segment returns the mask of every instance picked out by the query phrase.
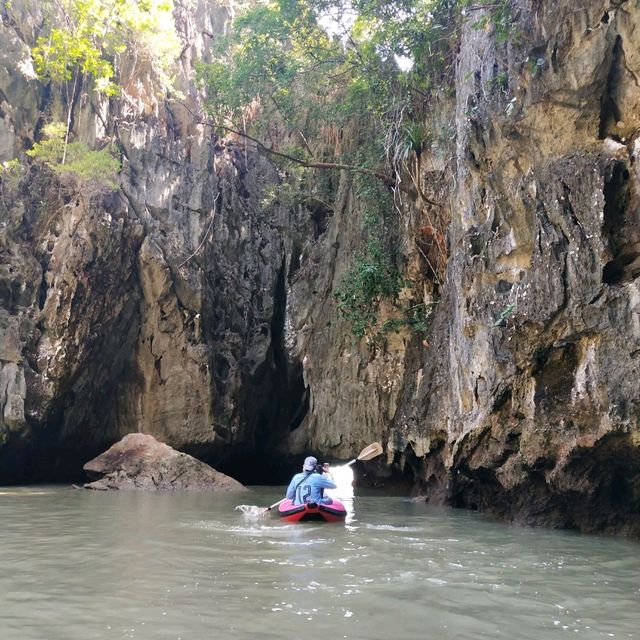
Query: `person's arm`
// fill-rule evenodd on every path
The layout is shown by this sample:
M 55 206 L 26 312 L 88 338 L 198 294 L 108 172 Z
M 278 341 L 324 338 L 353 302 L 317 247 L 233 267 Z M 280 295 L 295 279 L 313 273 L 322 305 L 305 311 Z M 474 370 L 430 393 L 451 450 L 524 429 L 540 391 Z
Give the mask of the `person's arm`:
M 320 482 L 321 488 L 325 489 L 336 489 L 337 487 L 330 473 L 331 472 L 326 472 L 327 476 L 323 474 L 320 478 Z

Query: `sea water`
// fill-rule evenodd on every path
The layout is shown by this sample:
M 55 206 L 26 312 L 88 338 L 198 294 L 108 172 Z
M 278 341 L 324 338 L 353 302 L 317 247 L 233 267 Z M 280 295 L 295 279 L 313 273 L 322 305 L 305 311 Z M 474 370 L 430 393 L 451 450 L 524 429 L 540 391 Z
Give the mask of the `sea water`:
M 347 524 L 285 524 L 272 512 L 262 516 L 260 511 L 283 496 L 284 487 L 258 488 L 242 494 L 96 492 L 65 487 L 0 488 L 0 640 L 101 640 L 105 639 L 176 640 L 279 638 L 413 640 L 506 638 L 522 640 L 640 638 L 640 545 L 634 542 L 558 531 L 512 527 L 472 512 L 429 507 L 404 498 L 356 493 L 350 501 Z M 235 510 L 239 504 L 257 507 L 252 511 Z

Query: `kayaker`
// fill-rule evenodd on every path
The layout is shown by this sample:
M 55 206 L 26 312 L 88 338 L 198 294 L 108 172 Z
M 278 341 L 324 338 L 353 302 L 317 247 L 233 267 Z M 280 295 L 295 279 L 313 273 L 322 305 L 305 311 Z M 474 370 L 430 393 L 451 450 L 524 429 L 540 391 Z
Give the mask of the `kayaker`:
M 316 458 L 311 455 L 304 459 L 303 472 L 295 475 L 292 479 L 286 493 L 286 499 L 293 500 L 293 503 L 297 505 L 308 503 L 325 504 L 332 504 L 332 499 L 323 495 L 324 489 L 334 489 L 338 487 L 334 482 L 329 469 L 329 465 L 319 466 Z

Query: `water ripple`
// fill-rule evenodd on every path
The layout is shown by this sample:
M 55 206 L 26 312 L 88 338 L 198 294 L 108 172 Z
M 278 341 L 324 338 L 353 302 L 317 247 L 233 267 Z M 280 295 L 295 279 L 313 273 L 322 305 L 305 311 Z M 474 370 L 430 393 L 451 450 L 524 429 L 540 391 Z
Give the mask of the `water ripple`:
M 331 637 L 376 640 L 398 637 L 407 640 L 470 640 L 505 637 L 520 640 L 554 640 L 567 632 L 583 640 L 638 637 L 640 601 L 640 546 L 624 541 L 504 526 L 472 513 L 430 508 L 396 498 L 355 496 L 352 522 L 346 526 L 283 524 L 273 514 L 253 519 L 234 509 L 234 497 L 92 493 L 58 488 L 25 488 L 0 495 L 0 567 L 0 639 L 7 640 L 109 640 L 113 638 L 201 640 L 212 636 L 240 640 L 298 637 L 303 628 L 309 639 Z M 255 490 L 256 503 L 271 504 L 282 490 Z

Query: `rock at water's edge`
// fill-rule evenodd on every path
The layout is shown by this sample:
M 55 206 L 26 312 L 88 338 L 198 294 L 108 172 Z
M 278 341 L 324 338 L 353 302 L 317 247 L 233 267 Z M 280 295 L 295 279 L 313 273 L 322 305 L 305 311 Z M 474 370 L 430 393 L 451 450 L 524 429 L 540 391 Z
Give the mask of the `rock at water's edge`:
M 97 478 L 92 482 L 85 484 L 84 488 L 100 490 L 149 490 L 170 491 L 179 490 L 202 491 L 241 491 L 247 489 L 234 479 L 217 471 L 208 465 L 187 454 L 179 452 L 165 444 L 159 442 L 151 435 L 135 433 L 129 434 L 102 454 L 85 464 L 83 468 L 90 478 Z

